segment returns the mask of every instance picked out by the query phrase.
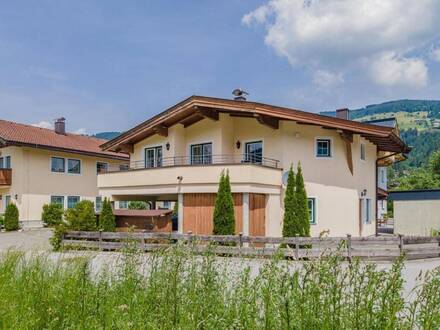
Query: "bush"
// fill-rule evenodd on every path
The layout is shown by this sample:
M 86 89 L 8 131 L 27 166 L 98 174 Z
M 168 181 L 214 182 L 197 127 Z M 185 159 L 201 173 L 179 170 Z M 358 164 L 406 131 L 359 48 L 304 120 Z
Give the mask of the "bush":
M 114 214 L 113 213 L 110 201 L 106 198 L 105 198 L 102 205 L 102 209 L 99 218 L 99 228 L 104 231 L 110 232 L 114 232 L 116 227 L 115 218 Z
M 235 231 L 235 220 L 233 199 L 231 191 L 230 181 L 228 172 L 226 175 L 222 172 L 220 179 L 219 185 L 218 192 L 216 196 L 214 213 L 213 218 L 214 225 L 213 234 L 216 235 L 234 235 Z
M 65 213 L 65 218 L 67 223 L 67 227 L 69 230 L 80 231 L 97 231 L 96 217 L 93 202 L 86 200 L 82 201 L 78 202 L 74 208 L 68 209 Z
M 64 234 L 67 230 L 66 225 L 63 223 L 58 223 L 60 224 L 55 225 L 52 236 L 49 240 L 52 246 L 54 251 L 59 251 L 61 248 L 62 239 Z
M 61 223 L 62 221 L 63 212 L 63 208 L 61 205 L 52 203 L 51 204 L 47 204 L 43 205 L 42 219 L 43 223 L 47 226 L 54 226 Z
M 310 223 L 308 205 L 308 200 L 306 192 L 300 163 L 298 163 L 296 178 L 295 182 L 296 186 L 295 197 L 296 195 L 296 211 L 295 209 L 296 220 L 298 223 L 301 230 L 299 234 L 303 237 L 307 237 L 310 236 Z
M 19 212 L 17 207 L 14 203 L 10 203 L 7 207 L 5 212 L 4 219 L 4 225 L 6 230 L 9 231 L 18 230 L 19 228 Z
M 128 205 L 129 210 L 130 209 L 139 210 L 146 210 L 147 208 L 147 203 L 143 201 L 130 201 Z
M 0 215 L 0 227 L 1 229 L 4 225 L 4 216 L 2 215 Z
M 284 237 L 293 237 L 300 232 L 297 224 L 295 220 L 296 199 L 295 196 L 295 175 L 293 170 L 293 166 L 291 166 L 288 173 L 288 178 L 287 183 L 284 200 L 284 207 L 283 228 L 282 233 Z

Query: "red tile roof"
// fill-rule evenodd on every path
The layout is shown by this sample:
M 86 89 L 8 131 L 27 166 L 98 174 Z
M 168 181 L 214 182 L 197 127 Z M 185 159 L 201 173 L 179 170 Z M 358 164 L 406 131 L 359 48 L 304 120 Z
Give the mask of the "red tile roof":
M 43 128 L 2 120 L 0 120 L 0 145 L 13 145 L 55 150 L 89 155 L 93 156 L 128 160 L 128 155 L 109 151 L 103 151 L 99 146 L 107 141 L 93 137 L 67 133 L 64 135 L 55 133 L 54 130 Z

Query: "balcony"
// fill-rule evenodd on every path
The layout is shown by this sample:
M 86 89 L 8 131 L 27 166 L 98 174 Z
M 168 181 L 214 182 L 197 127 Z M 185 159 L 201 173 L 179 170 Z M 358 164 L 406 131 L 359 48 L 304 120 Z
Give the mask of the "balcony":
M 168 157 L 156 159 L 135 161 L 125 164 L 113 166 L 109 166 L 108 169 L 102 171 L 99 173 L 120 172 L 124 172 L 134 170 L 149 169 L 182 166 L 201 166 L 224 165 L 235 165 L 239 164 L 248 165 L 254 165 L 271 168 L 279 169 L 279 161 L 275 159 L 260 156 L 252 154 L 239 154 L 235 155 L 218 155 L 196 156 L 186 156 Z
M 12 170 L 10 169 L 0 169 L 0 187 L 5 186 L 10 186 L 12 183 Z

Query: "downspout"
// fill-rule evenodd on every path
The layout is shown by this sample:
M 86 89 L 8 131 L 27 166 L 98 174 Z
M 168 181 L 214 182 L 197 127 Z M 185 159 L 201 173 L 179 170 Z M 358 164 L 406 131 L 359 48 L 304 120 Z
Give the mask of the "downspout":
M 379 158 L 376 160 L 375 179 L 375 220 L 376 218 L 375 225 L 375 236 L 378 236 L 378 223 L 377 218 L 378 220 L 378 162 L 381 160 L 389 158 L 399 154 L 403 155 L 405 159 L 395 162 L 393 163 L 397 163 L 399 162 L 408 159 L 405 155 L 400 152 L 395 152 L 391 154 L 390 155 Z

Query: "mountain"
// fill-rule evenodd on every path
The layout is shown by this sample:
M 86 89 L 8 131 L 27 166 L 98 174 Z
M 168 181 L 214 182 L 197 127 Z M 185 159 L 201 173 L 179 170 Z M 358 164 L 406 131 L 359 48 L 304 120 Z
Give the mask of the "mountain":
M 432 100 L 398 100 L 377 104 L 369 105 L 363 108 L 350 110 L 350 119 L 358 121 L 364 121 L 394 117 L 396 118 L 401 132 L 401 137 L 407 144 L 413 148 L 408 156 L 408 160 L 395 165 L 395 169 L 401 171 L 425 166 L 430 155 L 433 151 L 440 150 L 440 101 Z M 335 116 L 335 111 L 327 111 L 320 114 L 331 116 Z
M 101 133 L 97 133 L 94 135 L 93 136 L 97 138 L 106 140 L 110 140 L 115 138 L 121 134 L 121 132 L 99 132 Z

